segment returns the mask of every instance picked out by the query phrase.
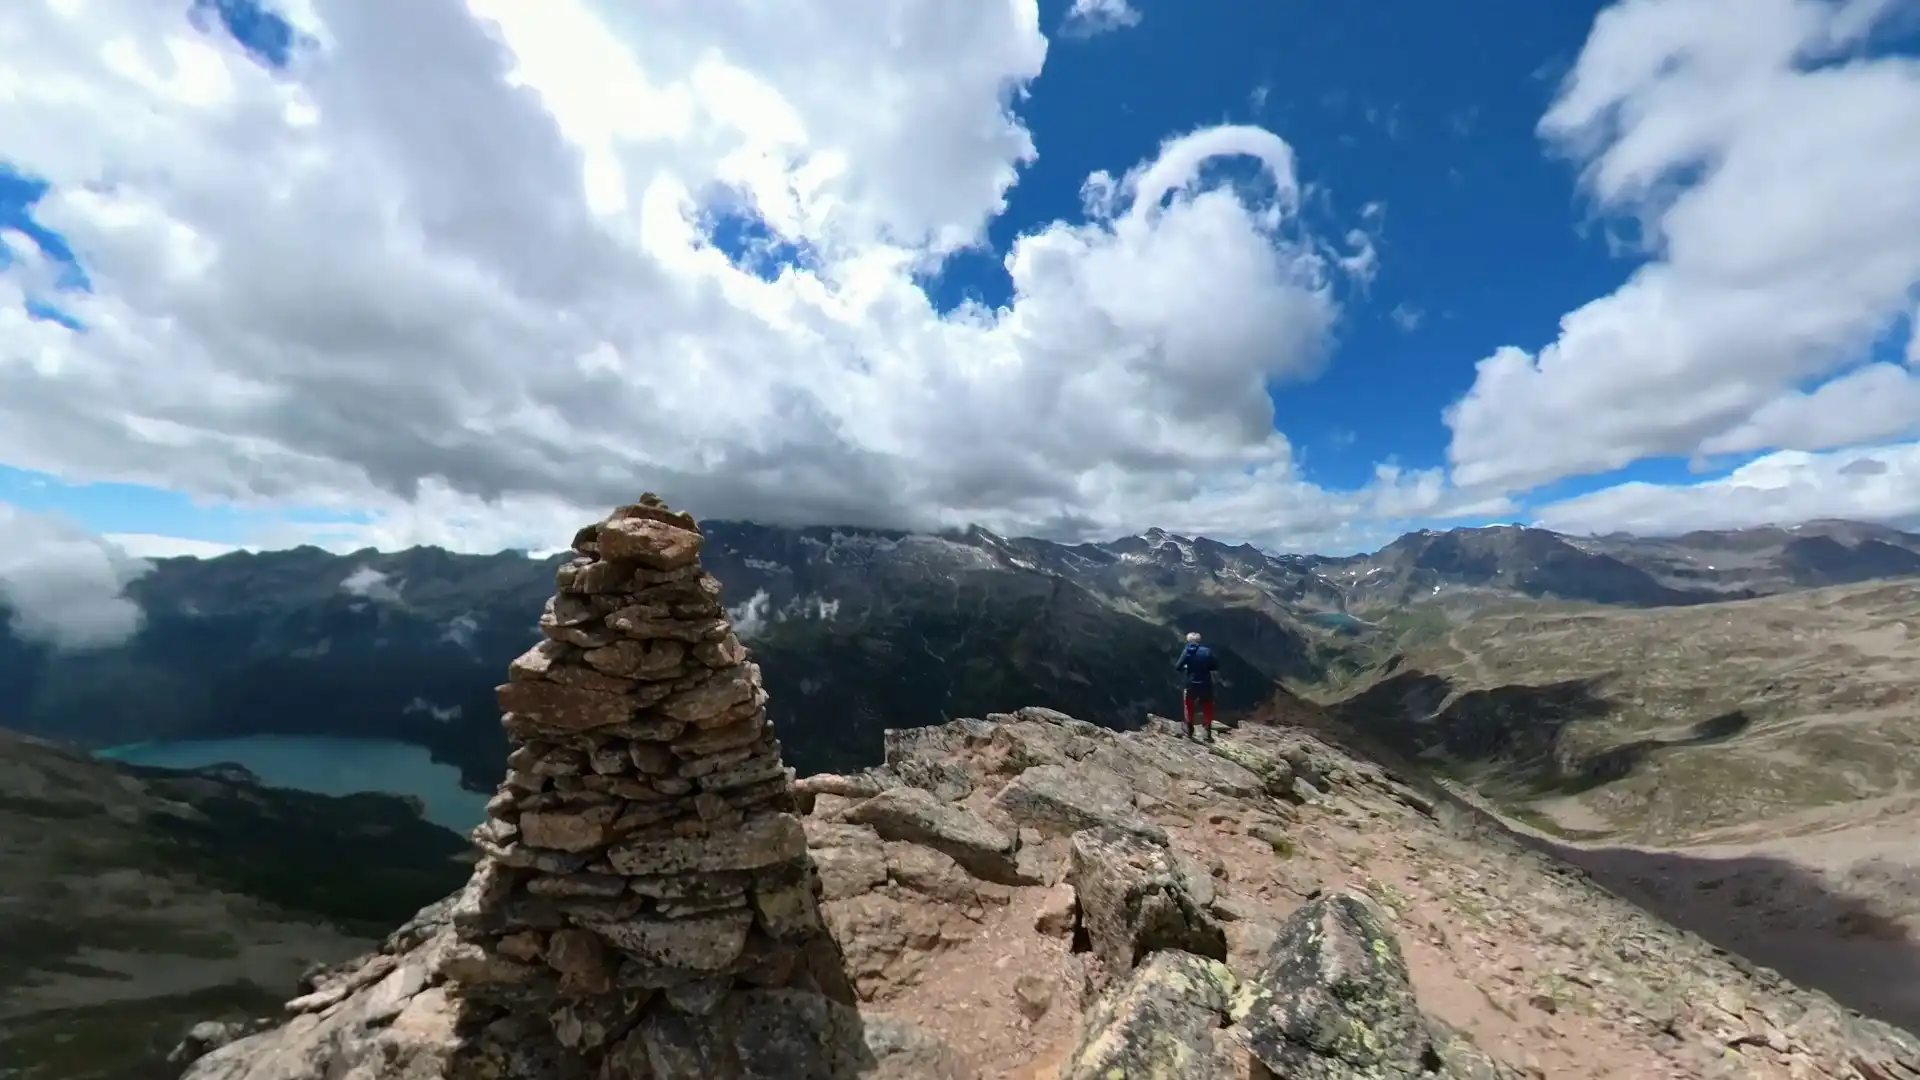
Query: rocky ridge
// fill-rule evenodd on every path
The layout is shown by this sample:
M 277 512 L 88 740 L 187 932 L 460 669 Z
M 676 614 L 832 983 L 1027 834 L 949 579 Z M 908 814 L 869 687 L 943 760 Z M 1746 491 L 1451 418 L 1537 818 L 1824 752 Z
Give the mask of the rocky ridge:
M 517 661 L 500 698 L 518 746 L 479 843 L 484 856 L 464 891 L 424 911 L 368 958 L 313 976 L 279 1028 L 202 1026 L 179 1051 L 190 1080 L 851 1078 L 1061 1080 L 1180 1078 L 1844 1077 L 1873 1080 L 1920 1078 L 1920 1042 L 1710 950 L 1514 843 L 1468 807 L 1301 730 L 1244 727 L 1211 746 L 1186 741 L 1164 720 L 1125 735 L 1042 708 L 887 733 L 884 765 L 856 774 L 791 780 L 780 761 L 753 665 L 719 614 L 717 590 L 698 568 L 699 532 L 690 519 L 645 502 L 582 532 L 542 626 L 549 640 Z
M 1244 727 L 1209 747 L 1185 740 L 1169 722 L 1122 735 L 1040 708 L 1013 713 L 888 734 L 888 764 L 856 775 L 806 777 L 793 785 L 820 888 L 819 907 L 859 1011 L 831 1011 L 862 1044 L 892 1049 L 895 1073 L 863 1058 L 777 1075 L 1029 1080 L 1267 1077 L 1650 1078 L 1732 1077 L 1909 1080 L 1920 1075 L 1920 1042 L 1679 933 L 1511 839 L 1469 808 L 1299 729 Z M 424 1036 L 485 1040 L 449 1018 L 444 958 L 463 896 L 429 909 L 370 957 L 317 980 L 323 996 L 293 1003 L 309 1015 L 205 1058 L 244 1068 L 189 1073 L 194 1079 L 317 1080 L 359 1062 L 365 1078 L 446 1076 L 398 1070 L 386 1062 L 412 1060 Z M 527 1059 L 474 1076 L 585 1076 Z M 421 988 L 398 1015 L 379 982 L 414 969 L 401 985 Z M 206 1026 L 182 1056 L 247 1030 Z

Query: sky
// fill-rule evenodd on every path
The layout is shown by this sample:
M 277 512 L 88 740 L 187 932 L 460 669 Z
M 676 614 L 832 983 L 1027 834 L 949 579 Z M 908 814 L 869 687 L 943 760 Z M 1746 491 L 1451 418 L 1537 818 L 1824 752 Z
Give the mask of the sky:
M 0 595 L 98 595 L 71 623 L 112 637 L 132 618 L 117 590 L 152 557 L 290 545 L 549 549 L 607 508 L 651 489 L 702 517 L 921 528 L 977 524 L 1005 533 L 1102 540 L 1156 526 L 1284 550 L 1368 550 L 1409 529 L 1519 521 L 1572 532 L 1663 533 L 1833 517 L 1920 520 L 1920 0 L 1477 0 L 1465 5 L 1212 0 L 16 0 L 0 11 L 0 372 Z

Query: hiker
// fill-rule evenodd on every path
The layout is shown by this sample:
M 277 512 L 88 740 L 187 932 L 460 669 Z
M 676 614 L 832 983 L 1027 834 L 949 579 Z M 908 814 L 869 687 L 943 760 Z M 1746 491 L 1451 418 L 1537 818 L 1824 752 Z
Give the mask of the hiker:
M 1213 674 L 1219 664 L 1210 648 L 1201 643 L 1201 636 L 1197 631 L 1186 634 L 1186 643 L 1174 667 L 1187 673 L 1183 699 L 1186 737 L 1191 738 L 1194 733 L 1194 718 L 1196 702 L 1202 707 L 1205 741 L 1212 742 L 1215 713 Z

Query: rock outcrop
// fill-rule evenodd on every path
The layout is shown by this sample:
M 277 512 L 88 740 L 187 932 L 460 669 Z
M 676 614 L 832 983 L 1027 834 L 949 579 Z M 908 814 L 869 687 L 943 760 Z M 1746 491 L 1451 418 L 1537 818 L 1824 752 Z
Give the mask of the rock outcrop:
M 649 500 L 582 531 L 541 626 L 546 640 L 515 662 L 500 696 L 514 748 L 467 888 L 400 928 L 373 956 L 312 976 L 281 1027 L 202 1025 L 180 1049 L 190 1080 L 1517 1080 L 1527 1077 L 1920 1078 L 1920 1041 L 1738 966 L 1513 844 L 1445 797 L 1299 729 L 1244 728 L 1198 745 L 1163 720 L 1120 734 L 1038 707 L 887 734 L 885 765 L 857 775 L 790 779 L 766 716 L 756 668 L 723 619 L 717 589 L 699 568 L 700 532 L 691 520 Z
M 1541 1077 L 1920 1078 L 1920 1042 L 1811 994 L 1747 978 L 1736 963 L 1540 858 L 1432 789 L 1297 728 L 1241 728 L 1206 746 L 1181 738 L 1178 725 L 1156 720 L 1139 732 L 1113 733 L 1046 709 L 1032 708 L 888 735 L 886 765 L 854 776 L 812 776 L 798 782 L 814 855 L 825 882 L 823 915 L 844 952 L 863 1007 L 912 1015 L 962 1051 L 983 1075 L 1031 1080 L 1377 1080 L 1536 1080 Z M 1020 877 L 1009 889 L 979 857 L 1001 858 L 1007 836 Z

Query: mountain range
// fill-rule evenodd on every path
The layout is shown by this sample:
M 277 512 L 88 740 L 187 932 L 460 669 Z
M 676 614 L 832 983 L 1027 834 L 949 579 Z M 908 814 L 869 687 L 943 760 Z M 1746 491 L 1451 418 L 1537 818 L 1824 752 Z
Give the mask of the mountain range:
M 1920 536 L 1881 526 L 1839 521 L 1669 537 L 1572 537 L 1518 525 L 1407 534 L 1373 554 L 1343 557 L 1279 554 L 1156 530 L 1106 543 L 1069 545 L 973 530 L 935 535 L 843 528 L 791 528 L 707 521 L 704 563 L 721 581 L 735 621 L 762 663 L 791 762 L 801 773 L 852 770 L 878 761 L 883 727 L 925 724 L 1041 703 L 1118 728 L 1178 706 L 1172 662 L 1182 632 L 1200 630 L 1220 651 L 1221 708 L 1231 715 L 1264 703 L 1278 685 L 1305 692 L 1337 688 L 1389 664 L 1425 612 L 1471 610 L 1523 598 L 1632 607 L 1688 605 L 1769 595 L 1823 585 L 1920 574 Z M 279 733 L 390 737 L 426 746 L 480 791 L 492 787 L 504 749 L 492 690 L 507 662 L 538 638 L 533 621 L 565 556 L 461 555 L 434 548 L 343 554 L 304 549 L 161 560 L 128 590 L 147 616 L 138 635 L 115 647 L 66 653 L 0 634 L 0 725 L 93 748 L 163 739 Z
M 1027 704 L 1048 705 L 1130 733 L 1072 768 L 1218 773 L 1263 739 L 1287 746 L 1303 776 L 1347 777 L 1240 829 L 1212 819 L 1254 812 L 1222 791 L 1199 796 L 1206 843 L 1233 843 L 1233 872 L 1200 875 L 1245 895 L 1231 932 L 1260 928 L 1272 890 L 1240 873 L 1263 865 L 1302 897 L 1344 878 L 1454 932 L 1487 919 L 1485 904 L 1525 903 L 1479 944 L 1559 970 L 1557 930 L 1532 906 L 1558 886 L 1505 884 L 1525 867 L 1505 848 L 1454 834 L 1483 802 L 1534 846 L 1716 945 L 1897 1023 L 1912 1018 L 1920 869 L 1909 856 L 1920 767 L 1905 733 L 1920 651 L 1907 630 L 1914 583 L 1886 580 L 1920 573 L 1920 536 L 1847 521 L 1665 538 L 1564 536 L 1516 526 L 1413 533 L 1365 556 L 1279 555 L 1156 530 L 1104 544 L 1067 545 L 973 531 L 933 535 L 708 521 L 702 563 L 722 581 L 731 619 L 762 665 L 786 760 L 830 793 L 904 745 L 938 756 Z M 58 739 L 0 736 L 0 879 L 25 882 L 1 914 L 0 1072 L 26 1080 L 151 1080 L 179 1075 L 166 1051 L 198 1019 L 231 1034 L 258 1029 L 290 984 L 305 996 L 341 961 L 465 877 L 471 846 L 394 796 L 323 797 L 268 787 L 241 768 L 143 769 L 74 749 L 155 740 L 281 733 L 388 737 L 428 747 L 479 791 L 495 787 L 506 751 L 493 685 L 531 642 L 564 556 L 458 555 L 432 548 L 336 555 L 311 549 L 161 560 L 129 589 L 147 617 L 137 635 L 115 647 L 66 653 L 0 634 L 0 725 Z M 1184 631 L 1200 629 L 1222 652 L 1222 702 L 1247 725 L 1202 750 L 1144 716 L 1178 707 L 1173 657 Z M 1708 997 L 1733 983 L 1688 959 L 1657 977 L 1699 979 Z M 1385 803 L 1358 802 L 1381 766 L 1419 787 L 1379 789 Z M 1039 761 L 982 744 L 989 772 Z M 970 954 L 979 971 L 1001 971 L 1008 953 L 986 945 Z M 1421 863 L 1389 887 L 1379 877 L 1404 852 Z M 823 820 L 812 828 L 829 847 L 849 826 Z M 889 736 L 882 730 L 997 714 Z M 1585 919 L 1605 905 L 1567 897 Z M 1352 757 L 1329 767 L 1320 742 Z

